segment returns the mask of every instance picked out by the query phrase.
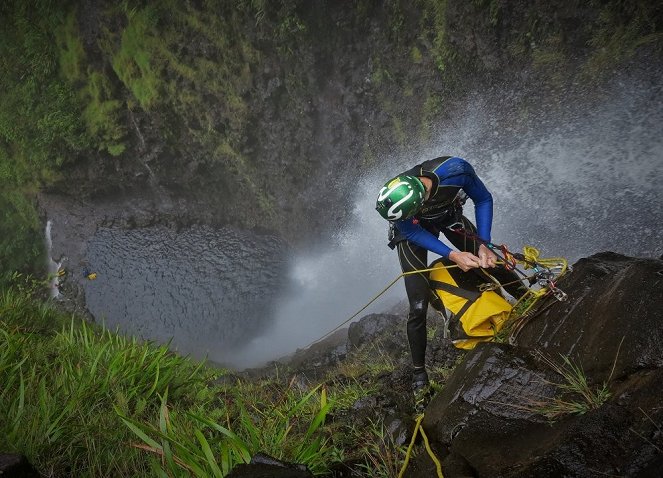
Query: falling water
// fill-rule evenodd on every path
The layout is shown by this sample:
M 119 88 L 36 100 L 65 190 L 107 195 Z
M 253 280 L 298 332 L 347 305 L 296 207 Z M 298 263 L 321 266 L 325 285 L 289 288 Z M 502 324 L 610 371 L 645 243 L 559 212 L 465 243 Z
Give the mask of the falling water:
M 511 127 L 510 115 L 518 114 L 503 107 L 513 93 L 499 92 L 495 95 L 477 95 L 467 104 L 466 113 L 457 117 L 427 148 L 408 156 L 383 158 L 379 169 L 361 180 L 352 215 L 347 228 L 314 252 L 295 257 L 290 266 L 289 275 L 292 288 L 277 304 L 271 326 L 238 350 L 233 359 L 235 366 L 253 366 L 289 353 L 311 342 L 343 322 L 399 274 L 397 255 L 386 247 L 386 224 L 374 210 L 375 192 L 387 179 L 426 159 L 447 154 L 461 156 L 470 161 L 493 194 L 495 205 L 493 240 L 517 250 L 528 243 L 537 246 L 544 256 L 564 256 L 573 261 L 596 252 L 608 250 L 634 256 L 659 256 L 663 251 L 662 231 L 663 211 L 663 107 L 660 81 L 653 84 L 637 78 L 616 78 L 610 87 L 604 103 L 588 110 L 570 100 L 566 110 L 552 116 L 544 106 L 529 112 L 531 120 L 526 128 L 519 131 Z M 396 300 L 406 298 L 400 282 L 364 313 L 382 311 Z M 465 214 L 474 217 L 469 203 Z
M 53 260 L 51 255 L 52 249 L 52 237 L 51 233 L 52 229 L 52 220 L 47 220 L 45 231 L 45 241 L 47 257 L 47 267 L 48 277 L 50 277 L 49 286 L 49 296 L 54 299 L 58 299 L 60 295 L 59 290 L 59 278 L 57 274 L 62 262 L 57 262 Z

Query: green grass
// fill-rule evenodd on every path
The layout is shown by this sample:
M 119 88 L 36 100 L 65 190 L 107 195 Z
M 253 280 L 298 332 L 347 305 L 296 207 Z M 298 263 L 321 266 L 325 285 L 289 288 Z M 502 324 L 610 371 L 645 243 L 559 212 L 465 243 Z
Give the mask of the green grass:
M 128 24 L 121 34 L 120 49 L 113 55 L 112 65 L 115 72 L 120 79 L 131 92 L 142 108 L 147 110 L 155 103 L 159 96 L 159 87 L 161 83 L 157 64 L 154 54 L 155 49 L 154 45 L 158 40 L 158 34 L 156 30 L 156 24 L 158 17 L 156 8 L 151 7 L 140 9 L 132 9 L 126 8 L 126 17 Z
M 538 353 L 539 358 L 557 374 L 562 378 L 561 382 L 551 384 L 558 390 L 558 395 L 552 398 L 532 401 L 527 404 L 529 408 L 551 420 L 555 420 L 569 414 L 584 414 L 591 410 L 601 407 L 611 396 L 608 386 L 610 379 L 599 386 L 591 385 L 582 367 L 572 361 L 569 357 L 561 355 L 561 363 L 556 361 L 542 353 Z
M 165 345 L 158 347 L 122 337 L 106 330 L 98 330 L 73 318 L 62 316 L 48 305 L 35 302 L 28 289 L 15 286 L 2 292 L 0 300 L 0 381 L 3 385 L 0 395 L 0 415 L 11 419 L 0 422 L 0 449 L 24 453 L 41 472 L 48 476 L 139 476 L 148 469 L 148 461 L 142 453 L 130 446 L 131 431 L 124 426 L 116 410 L 139 420 L 147 419 L 160 406 L 160 398 L 168 391 L 176 404 L 186 407 L 195 401 L 208 401 L 211 396 L 204 384 L 213 374 L 189 360 L 170 353 Z
M 123 416 L 123 420 L 142 442 L 137 447 L 151 454 L 153 470 L 160 476 L 171 476 L 186 473 L 199 477 L 222 477 L 238 463 L 248 463 L 252 455 L 259 451 L 278 458 L 288 459 L 305 465 L 316 474 L 325 472 L 335 450 L 329 443 L 329 437 L 320 432 L 331 406 L 325 389 L 318 386 L 307 392 L 296 390 L 281 390 L 276 397 L 272 396 L 264 404 L 265 394 L 260 384 L 238 385 L 232 392 L 233 400 L 225 417 L 208 418 L 203 410 L 198 413 L 175 414 L 170 412 L 164 395 L 157 423 L 150 425 L 141 424 Z M 269 387 L 268 396 L 275 392 Z
M 392 360 L 379 351 L 375 362 L 363 370 L 361 380 L 329 380 L 308 385 L 287 376 L 255 380 L 237 379 L 233 384 L 213 384 L 214 378 L 225 373 L 169 352 L 167 347 L 139 342 L 56 311 L 49 302 L 38 301 L 33 295 L 44 283 L 15 274 L 12 285 L 0 293 L 0 416 L 10 418 L 0 421 L 0 450 L 24 453 L 44 476 L 225 476 L 235 464 L 247 462 L 257 451 L 285 460 L 305 464 L 316 474 L 326 473 L 332 464 L 347 459 L 363 463 L 368 476 L 390 476 L 403 452 L 391 442 L 379 416 L 369 417 L 370 427 L 358 427 L 352 417 L 352 406 L 361 398 L 379 393 L 375 385 L 375 375 L 394 368 Z M 369 354 L 355 359 L 366 361 Z M 338 376 L 342 368 L 330 374 Z

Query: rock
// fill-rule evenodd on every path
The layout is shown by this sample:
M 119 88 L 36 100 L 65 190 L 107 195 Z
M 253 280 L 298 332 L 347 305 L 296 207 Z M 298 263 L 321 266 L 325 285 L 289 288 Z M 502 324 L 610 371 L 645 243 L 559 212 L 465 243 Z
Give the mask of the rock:
M 641 368 L 663 366 L 663 332 L 661 328 L 661 312 L 663 308 L 663 275 L 659 274 L 663 267 L 663 261 L 632 258 L 617 254 L 606 252 L 578 261 L 571 273 L 560 281 L 559 287 L 568 294 L 568 301 L 556 303 L 543 313 L 533 318 L 518 335 L 517 342 L 519 346 L 545 349 L 547 354 L 554 357 L 560 355 L 575 357 L 587 374 L 597 381 L 607 380 L 609 376 L 618 377 Z
M 387 415 L 384 419 L 384 423 L 385 429 L 389 434 L 394 445 L 398 446 L 402 446 L 407 444 L 411 438 L 414 428 L 415 422 L 410 415 L 399 413 Z
M 250 464 L 240 464 L 234 467 L 230 474 L 227 475 L 228 478 L 312 478 L 313 476 L 309 470 L 304 465 L 287 463 L 274 458 L 266 454 L 258 453 L 251 460 Z
M 323 376 L 328 369 L 336 365 L 345 358 L 347 351 L 346 339 L 347 335 L 347 329 L 340 329 L 324 339 L 310 346 L 309 348 L 297 350 L 295 354 L 287 358 L 281 359 L 305 375 L 309 378 L 315 378 Z
M 486 342 L 469 352 L 454 371 L 443 389 L 428 406 L 423 425 L 435 450 L 441 454 L 447 468 L 445 476 L 508 477 L 529 477 L 658 476 L 663 465 L 663 434 L 661 428 L 663 413 L 660 402 L 663 391 L 660 312 L 663 308 L 662 281 L 657 274 L 663 267 L 662 261 L 630 258 L 610 253 L 604 253 L 580 261 L 559 286 L 570 296 L 568 302 L 555 304 L 524 327 L 516 347 Z M 542 353 L 551 360 L 561 363 L 560 354 L 582 367 L 591 392 L 607 386 L 610 397 L 590 403 L 579 395 L 558 387 L 564 380 L 545 360 L 541 360 Z M 551 422 L 543 416 L 543 407 L 552 405 L 552 398 L 589 405 L 583 414 L 561 413 Z M 424 454 L 416 458 L 407 476 L 427 476 L 422 470 L 431 469 Z
M 0 477 L 23 478 L 39 478 L 41 475 L 34 469 L 25 456 L 17 454 L 12 454 L 0 453 Z
M 352 347 L 359 347 L 371 341 L 383 333 L 387 327 L 388 329 L 395 324 L 402 324 L 403 320 L 400 316 L 386 314 L 371 314 L 364 317 L 357 322 L 351 324 L 348 331 L 348 344 Z

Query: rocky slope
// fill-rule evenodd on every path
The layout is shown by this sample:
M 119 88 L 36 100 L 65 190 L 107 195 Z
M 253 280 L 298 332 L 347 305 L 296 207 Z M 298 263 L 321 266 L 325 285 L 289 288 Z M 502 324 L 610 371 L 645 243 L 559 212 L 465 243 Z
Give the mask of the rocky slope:
M 663 260 L 631 258 L 604 252 L 579 261 L 559 285 L 569 296 L 566 302 L 555 302 L 526 323 L 516 338 L 515 345 L 486 343 L 469 352 L 456 351 L 438 329 L 430 338 L 426 364 L 441 387 L 425 411 L 423 426 L 437 455 L 443 460 L 444 477 L 554 477 L 559 476 L 592 477 L 596 476 L 657 477 L 663 464 L 662 412 L 660 404 L 663 363 L 663 329 L 661 325 L 663 270 Z M 369 364 L 389 360 L 394 367 L 378 376 L 378 392 L 354 405 L 350 420 L 360 422 L 376 415 L 386 417 L 385 421 L 398 444 L 408 441 L 413 425 L 409 386 L 410 372 L 402 315 L 370 315 L 353 324 L 344 340 L 298 353 L 291 365 L 310 377 L 344 369 L 342 363 L 362 353 Z M 433 464 L 422 448 L 404 476 L 419 477 L 436 476 Z M 574 386 L 569 382 L 574 366 L 577 378 L 587 381 L 583 386 Z M 434 319 L 429 321 L 429 330 L 442 325 Z

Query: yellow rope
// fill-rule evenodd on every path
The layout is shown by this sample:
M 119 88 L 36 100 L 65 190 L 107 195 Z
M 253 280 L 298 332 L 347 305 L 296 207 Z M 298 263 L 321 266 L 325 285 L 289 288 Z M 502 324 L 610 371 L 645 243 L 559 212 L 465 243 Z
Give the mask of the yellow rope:
M 437 266 L 432 268 L 420 269 L 401 273 L 377 294 L 373 298 L 350 317 L 328 332 L 319 338 L 302 347 L 305 349 L 322 340 L 329 336 L 351 321 L 367 308 L 390 288 L 400 279 L 408 275 L 417 274 L 428 272 L 438 269 L 445 269 L 458 268 L 457 264 L 446 266 Z M 563 269 L 557 277 L 561 277 L 567 269 L 567 261 L 563 258 L 557 258 L 539 259 L 539 250 L 531 246 L 525 246 L 522 250 L 527 261 L 531 263 L 535 262 L 546 267 L 560 267 Z M 534 295 L 535 299 L 528 306 L 523 314 L 531 309 L 540 296 L 544 295 L 546 291 L 531 291 L 527 294 L 523 295 L 514 306 L 513 311 L 516 307 L 525 297 L 529 297 L 530 293 Z M 499 281 L 486 272 L 485 268 L 484 271 L 497 285 Z M 502 261 L 496 261 L 497 265 L 505 263 Z
M 532 246 L 523 246 L 523 254 L 525 258 L 525 269 L 532 268 L 531 263 L 536 263 L 549 268 L 560 267 L 561 271 L 558 278 L 566 272 L 568 268 L 568 262 L 565 258 L 559 257 L 547 258 L 543 259 L 539 258 L 540 253 L 538 249 Z
M 440 462 L 433 451 L 421 424 L 425 414 L 420 414 L 416 420 L 415 426 L 410 443 L 406 452 L 405 460 L 397 478 L 402 478 L 403 475 L 408 466 L 412 451 L 418 432 L 421 432 L 427 452 L 436 466 L 437 478 L 443 478 L 443 476 Z
M 439 266 L 431 268 L 415 270 L 402 273 L 395 278 L 366 304 L 346 320 L 319 338 L 304 346 L 303 348 L 305 349 L 318 342 L 324 339 L 352 320 L 367 308 L 391 287 L 401 278 L 408 275 L 423 273 L 432 271 L 436 269 L 449 269 L 458 267 L 458 265 L 443 266 Z

